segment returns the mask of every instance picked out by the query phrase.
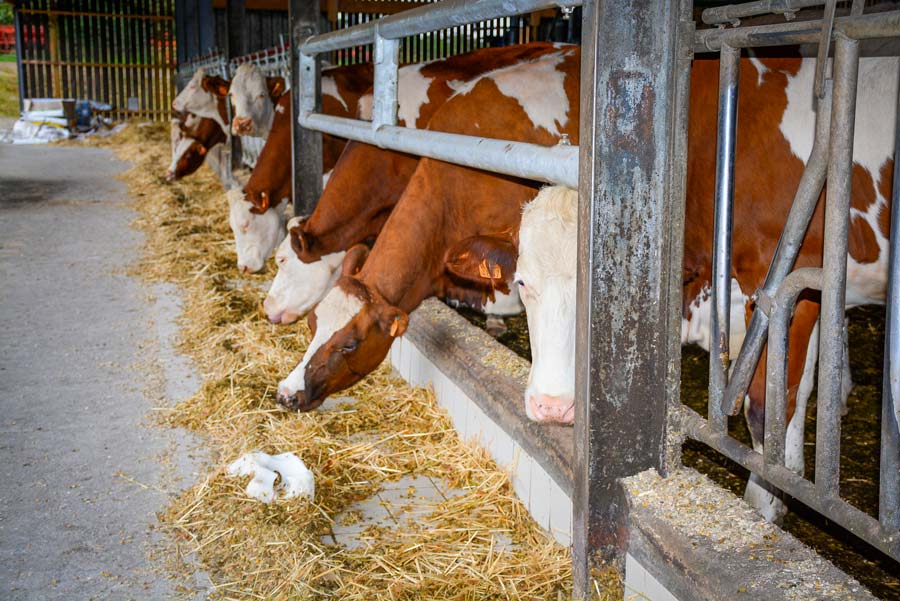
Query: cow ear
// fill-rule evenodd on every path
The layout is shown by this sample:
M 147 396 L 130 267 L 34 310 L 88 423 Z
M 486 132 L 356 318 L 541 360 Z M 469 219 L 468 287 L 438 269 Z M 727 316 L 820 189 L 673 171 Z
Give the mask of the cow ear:
M 385 334 L 392 338 L 396 338 L 402 336 L 405 332 L 408 326 L 409 320 L 408 315 L 402 310 L 396 307 L 386 304 L 380 307 L 378 320 L 381 328 Z
M 317 325 L 317 318 L 315 310 L 310 310 L 307 316 L 307 323 L 309 327 L 312 336 L 314 337 L 316 333 Z
M 203 78 L 202 83 L 203 89 L 210 93 L 211 93 L 220 98 L 226 98 L 230 84 L 231 83 L 219 76 L 208 76 Z
M 296 216 L 290 218 L 286 224 L 286 228 L 287 232 L 291 232 L 295 228 L 302 226 L 308 218 L 307 216 Z
M 265 191 L 258 192 L 254 191 L 252 192 L 246 192 L 246 198 L 251 204 L 250 212 L 259 215 L 266 213 L 270 207 L 270 203 L 271 199 L 269 194 Z
M 359 272 L 368 256 L 369 252 L 368 247 L 362 244 L 357 244 L 350 248 L 344 258 L 342 264 L 342 276 L 351 276 L 355 275 Z
M 514 244 L 508 239 L 495 236 L 472 236 L 459 241 L 450 247 L 445 256 L 445 267 L 452 275 L 467 281 L 500 289 L 506 288 L 506 282 L 512 278 L 515 268 L 517 253 Z
M 284 93 L 286 89 L 285 81 L 283 77 L 267 77 L 267 86 L 269 95 L 273 101 L 277 101 Z
M 291 246 L 297 256 L 301 258 L 303 254 L 311 252 L 315 242 L 315 236 L 305 231 L 305 218 L 304 221 L 290 229 L 289 233 L 291 240 Z

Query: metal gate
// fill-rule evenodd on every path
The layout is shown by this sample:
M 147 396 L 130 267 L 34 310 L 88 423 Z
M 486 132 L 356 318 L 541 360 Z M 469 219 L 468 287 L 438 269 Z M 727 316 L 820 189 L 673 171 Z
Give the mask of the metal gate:
M 900 10 L 862 15 L 862 2 L 855 0 L 851 16 L 835 17 L 835 0 L 828 0 L 823 19 L 763 26 L 695 31 L 692 1 L 604 3 L 584 0 L 580 147 L 542 146 L 396 127 L 397 73 L 403 40 L 431 31 L 529 12 L 549 5 L 546 0 L 447 1 L 300 41 L 298 63 L 301 93 L 298 119 L 303 127 L 400 151 L 506 174 L 580 188 L 579 239 L 574 509 L 574 551 L 576 596 L 589 593 L 590 561 L 600 552 L 614 557 L 623 550 L 624 510 L 617 479 L 653 467 L 664 473 L 679 463 L 678 423 L 694 438 L 709 445 L 897 559 L 900 555 L 898 477 L 900 473 L 896 408 L 900 403 L 885 386 L 880 518 L 874 519 L 841 500 L 836 485 L 843 304 L 846 269 L 851 137 L 858 39 L 900 36 Z M 835 123 L 830 135 L 820 135 L 764 289 L 773 302 L 759 304 L 731 377 L 727 360 L 731 225 L 729 217 L 734 150 L 737 64 L 741 48 L 822 42 L 822 67 L 832 38 L 836 44 L 833 86 L 819 73 L 820 89 L 833 99 L 833 109 L 821 120 Z M 684 207 L 690 74 L 694 52 L 721 52 L 715 255 L 713 305 L 721 308 L 712 330 L 719 344 L 711 348 L 710 421 L 678 404 Z M 795 296 L 803 288 L 822 289 L 820 416 L 815 485 L 784 467 L 784 339 Z M 374 45 L 375 97 L 372 123 L 316 114 L 317 55 L 370 44 Z M 762 455 L 729 437 L 722 424 L 742 399 L 768 333 L 770 341 L 766 428 L 768 443 Z M 824 269 L 791 271 L 803 220 L 824 184 L 826 171 L 829 181 Z M 897 372 L 900 294 L 897 205 L 900 186 L 894 186 L 887 362 Z M 789 13 L 800 6 L 825 5 L 825 0 L 784 1 L 737 5 L 706 13 L 711 23 L 722 24 L 770 11 Z M 303 162 L 302 180 L 320 180 L 321 159 Z M 627 362 L 631 378 L 612 377 Z M 582 4 L 578 0 L 553 3 L 566 8 Z
M 100 112 L 113 119 L 136 118 L 156 120 L 167 120 L 175 93 L 173 79 L 175 60 L 174 0 L 133 0 L 125 3 L 115 0 L 17 0 L 15 9 L 19 66 L 20 96 L 24 98 L 53 97 L 91 100 L 112 106 Z

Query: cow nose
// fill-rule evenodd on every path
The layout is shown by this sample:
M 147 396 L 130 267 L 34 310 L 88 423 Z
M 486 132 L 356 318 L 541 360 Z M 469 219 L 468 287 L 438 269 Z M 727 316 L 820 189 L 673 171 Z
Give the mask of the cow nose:
M 278 324 L 281 323 L 281 317 L 282 313 L 280 312 L 273 314 L 271 314 L 267 312 L 267 317 L 270 322 L 274 324 Z
M 302 411 L 302 406 L 305 400 L 303 391 L 299 391 L 295 393 L 291 393 L 285 389 L 280 388 L 277 395 L 277 403 L 289 410 L 294 411 Z
M 252 132 L 252 120 L 249 118 L 242 118 L 234 117 L 233 122 L 232 129 L 234 134 L 241 135 L 246 135 Z
M 529 404 L 532 414 L 538 422 L 542 422 L 566 424 L 572 424 L 574 421 L 574 400 L 569 397 L 556 396 L 541 394 L 531 394 L 528 399 Z
M 172 170 L 167 170 L 165 176 L 166 181 L 169 182 L 173 182 L 175 179 L 175 174 Z
M 254 272 L 251 269 L 248 265 L 243 265 L 239 264 L 238 267 L 240 273 L 246 275 Z

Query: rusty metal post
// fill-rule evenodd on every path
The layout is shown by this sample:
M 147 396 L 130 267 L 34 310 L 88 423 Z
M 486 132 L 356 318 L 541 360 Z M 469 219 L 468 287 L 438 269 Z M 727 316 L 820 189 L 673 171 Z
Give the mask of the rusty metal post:
M 300 47 L 305 40 L 319 31 L 319 2 L 308 0 L 289 0 L 289 18 L 291 37 L 292 139 L 292 162 L 294 215 L 310 215 L 314 209 L 322 192 L 322 133 L 301 127 L 296 120 L 301 112 L 302 91 L 305 87 L 314 89 L 314 95 L 307 94 L 317 104 L 308 108 L 321 111 L 319 65 L 318 58 L 306 57 L 307 60 L 300 61 Z
M 671 364 L 680 360 L 674 314 L 681 315 L 680 288 L 681 263 L 670 260 L 669 251 L 682 245 L 684 143 L 676 126 L 675 91 L 684 87 L 676 41 L 685 5 L 677 0 L 606 2 L 588 0 L 583 4 L 576 359 L 576 390 L 574 488 L 574 583 L 576 599 L 591 595 L 591 570 L 600 559 L 622 565 L 627 538 L 626 505 L 618 480 L 649 468 L 666 469 L 667 404 L 673 389 L 668 379 L 679 372 Z

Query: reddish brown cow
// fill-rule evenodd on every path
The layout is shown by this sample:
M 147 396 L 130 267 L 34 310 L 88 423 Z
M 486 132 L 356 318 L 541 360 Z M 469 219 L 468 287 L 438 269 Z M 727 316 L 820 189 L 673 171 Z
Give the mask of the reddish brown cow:
M 501 236 L 512 247 L 523 204 L 535 195 L 536 187 L 533 183 L 422 158 L 368 257 L 365 247 L 354 247 L 345 258 L 342 277 L 310 316 L 316 334 L 299 366 L 279 385 L 278 402 L 293 409 L 312 410 L 330 394 L 352 384 L 374 369 L 385 357 L 393 341 L 406 329 L 407 314 L 427 297 L 437 295 L 477 304 L 492 296 L 494 291 L 508 292 L 507 282 L 512 276 L 510 263 L 490 265 L 487 270 L 496 277 L 479 289 L 455 279 L 447 270 L 448 262 L 458 269 L 485 235 Z M 431 118 L 429 129 L 525 141 L 547 145 L 558 143 L 564 133 L 577 143 L 578 129 L 568 98 L 578 98 L 579 52 L 568 46 L 534 60 L 499 69 L 458 88 L 458 92 Z M 533 95 L 528 83 L 542 81 L 541 95 Z
M 291 230 L 291 241 L 295 254 L 280 249 L 275 253 L 279 270 L 265 303 L 267 315 L 275 323 L 290 323 L 310 310 L 333 285 L 343 253 L 354 244 L 371 241 L 378 235 L 418 164 L 418 157 L 381 149 L 357 142 L 350 142 L 344 150 L 312 215 Z M 489 71 L 534 59 L 557 50 L 551 43 L 534 43 L 510 47 L 485 49 L 439 61 L 404 67 L 399 72 L 399 123 L 409 127 L 423 127 L 459 86 Z M 502 320 L 493 316 L 521 312 L 517 297 L 489 306 L 489 322 L 495 329 L 503 329 Z M 367 94 L 361 101 L 363 117 L 371 104 L 371 95 Z M 449 130 L 453 132 L 460 124 L 449 124 Z

